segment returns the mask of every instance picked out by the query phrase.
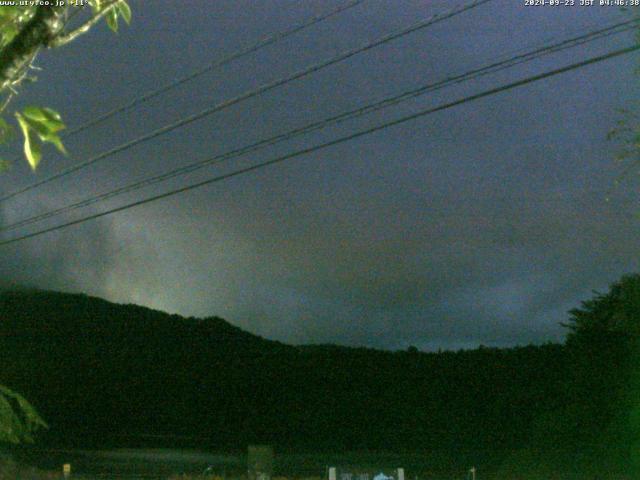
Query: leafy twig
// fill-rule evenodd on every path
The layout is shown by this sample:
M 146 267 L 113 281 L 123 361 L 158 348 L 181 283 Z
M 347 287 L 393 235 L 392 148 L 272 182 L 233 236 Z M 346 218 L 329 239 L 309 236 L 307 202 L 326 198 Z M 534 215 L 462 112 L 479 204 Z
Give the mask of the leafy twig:
M 113 0 L 106 3 L 104 7 L 100 11 L 96 13 L 88 20 L 84 24 L 70 32 L 62 35 L 59 35 L 49 43 L 49 47 L 59 47 L 71 42 L 81 35 L 89 31 L 91 27 L 97 23 L 109 13 L 121 0 Z

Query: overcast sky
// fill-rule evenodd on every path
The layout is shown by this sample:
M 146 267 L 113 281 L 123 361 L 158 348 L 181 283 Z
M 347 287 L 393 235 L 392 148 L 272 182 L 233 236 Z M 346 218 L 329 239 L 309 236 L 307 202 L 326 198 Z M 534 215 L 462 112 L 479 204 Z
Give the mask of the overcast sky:
M 605 198 L 621 168 L 613 160 L 621 145 L 605 138 L 620 116 L 616 109 L 630 106 L 639 95 L 638 54 L 631 54 L 472 102 L 277 165 L 84 224 L 0 248 L 0 275 L 4 281 L 96 295 L 113 301 L 139 304 L 188 316 L 217 315 L 258 335 L 293 343 L 328 342 L 396 349 L 414 345 L 422 349 L 502 346 L 563 340 L 566 312 L 626 273 L 639 271 L 640 224 L 636 180 L 632 178 Z M 526 7 L 523 0 L 497 0 L 208 117 L 1 204 L 1 221 L 9 223 L 305 124 L 315 120 L 478 67 L 509 54 L 591 30 L 629 17 L 615 7 Z M 133 1 L 133 23 L 115 36 L 102 24 L 68 47 L 41 53 L 37 61 L 39 81 L 25 86 L 16 105 L 37 104 L 56 108 L 70 128 L 271 34 L 342 4 L 338 0 Z M 23 159 L 0 177 L 0 192 L 7 193 L 144 133 L 454 6 L 463 1 L 368 0 L 357 7 L 196 80 L 66 141 L 68 159 L 47 148 L 41 168 L 33 175 Z M 394 118 L 633 43 L 630 32 L 467 83 L 213 167 L 6 235 L 22 234 L 125 203 L 340 136 Z

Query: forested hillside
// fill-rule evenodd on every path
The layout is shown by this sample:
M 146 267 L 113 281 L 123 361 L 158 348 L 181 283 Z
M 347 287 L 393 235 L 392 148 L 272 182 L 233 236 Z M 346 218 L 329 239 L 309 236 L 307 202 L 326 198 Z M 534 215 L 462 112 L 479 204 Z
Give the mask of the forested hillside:
M 218 318 L 184 318 L 132 305 L 118 305 L 87 296 L 38 291 L 5 292 L 0 299 L 0 362 L 3 366 L 0 381 L 29 397 L 52 427 L 41 438 L 46 442 L 66 442 L 98 445 L 133 440 L 136 434 L 193 436 L 215 448 L 239 448 L 249 442 L 270 442 L 284 449 L 309 450 L 372 450 L 417 451 L 428 449 L 502 449 L 527 445 L 531 438 L 534 419 L 559 407 L 563 401 L 562 383 L 565 352 L 560 344 L 504 349 L 482 348 L 473 351 L 422 353 L 412 349 L 400 352 L 330 346 L 290 346 L 256 337 Z

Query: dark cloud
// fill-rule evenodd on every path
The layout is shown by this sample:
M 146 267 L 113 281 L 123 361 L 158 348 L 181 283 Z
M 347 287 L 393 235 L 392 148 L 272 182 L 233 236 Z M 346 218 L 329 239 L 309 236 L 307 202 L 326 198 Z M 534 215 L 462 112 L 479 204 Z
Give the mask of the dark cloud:
M 0 287 L 35 287 L 63 291 L 97 293 L 101 291 L 103 285 L 107 282 L 112 271 L 111 261 L 115 247 L 108 220 L 80 226 L 75 231 L 63 230 L 25 242 L 20 242 L 3 246 L 0 252 Z M 4 211 L 0 208 L 0 225 L 7 225 Z

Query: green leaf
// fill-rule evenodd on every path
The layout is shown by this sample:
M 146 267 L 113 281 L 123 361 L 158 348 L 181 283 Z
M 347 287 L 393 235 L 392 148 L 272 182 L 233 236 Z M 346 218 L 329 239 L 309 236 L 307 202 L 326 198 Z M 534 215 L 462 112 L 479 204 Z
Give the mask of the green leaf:
M 24 138 L 24 152 L 28 162 L 32 169 L 35 171 L 41 159 L 41 144 L 32 136 L 33 130 L 28 121 L 20 113 L 16 112 L 16 117 L 21 128 Z
M 50 132 L 46 126 L 41 123 L 37 122 L 25 117 L 23 117 L 24 121 L 33 132 L 39 136 L 37 137 L 42 137 L 48 135 Z
M 33 16 L 35 9 L 31 5 L 27 6 L 10 6 L 4 5 L 0 7 L 0 35 L 3 46 L 10 42 L 22 28 L 27 21 Z
M 46 424 L 26 399 L 17 393 L 7 388 L 0 385 L 0 441 L 8 442 L 12 443 L 29 442 L 33 441 L 32 433 L 41 428 L 47 428 Z
M 20 8 L 17 6 L 3 6 L 3 8 L 0 8 L 0 19 L 12 18 L 20 14 L 21 12 Z
M 110 9 L 106 16 L 106 22 L 108 26 L 112 31 L 117 33 L 118 31 L 118 12 L 116 7 Z
M 94 15 L 98 14 L 101 11 L 102 7 L 101 0 L 92 0 L 90 3 L 91 8 Z
M 130 6 L 128 4 L 125 0 L 121 0 L 118 4 L 117 6 L 119 13 L 119 14 L 122 18 L 127 24 L 130 24 L 132 15 Z
M 24 151 L 30 166 L 35 170 L 41 158 L 41 146 L 40 142 L 53 144 L 60 152 L 66 155 L 67 152 L 57 132 L 65 128 L 60 116 L 57 112 L 49 108 L 44 108 L 29 106 L 24 109 L 22 113 L 15 113 L 23 133 L 25 140 Z
M 49 108 L 42 108 L 30 106 L 25 108 L 22 114 L 16 113 L 17 118 L 23 132 L 25 140 L 24 151 L 30 166 L 35 170 L 41 159 L 41 146 L 40 142 L 53 144 L 57 150 L 66 155 L 67 152 L 57 132 L 65 128 L 59 114 L 55 111 Z
M 41 108 L 36 107 L 32 106 L 27 106 L 29 107 L 24 108 L 23 113 L 24 116 L 38 122 L 46 121 L 46 117 L 44 113 Z
M 43 142 L 48 142 L 53 144 L 62 154 L 67 155 L 67 152 L 60 138 L 57 134 L 53 133 L 51 133 L 43 137 L 40 137 Z
M 1 32 L 2 38 L 2 42 L 5 44 L 9 43 L 17 34 L 19 30 L 18 31 L 18 26 L 12 23 L 8 23 L 10 24 L 5 25 Z
M 45 107 L 41 109 L 42 111 L 49 121 L 55 120 L 56 121 L 61 122 L 61 115 L 57 112 L 50 108 Z
M 42 108 L 30 106 L 23 109 L 23 114 L 34 126 L 39 132 L 56 132 L 65 128 L 65 126 L 61 119 L 60 115 L 55 111 L 49 108 Z
M 0 396 L 0 440 L 5 442 L 14 443 L 14 444 L 19 443 L 20 439 L 17 433 L 17 420 L 10 403 L 4 396 Z

